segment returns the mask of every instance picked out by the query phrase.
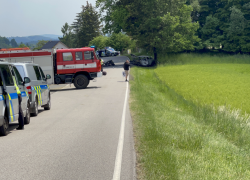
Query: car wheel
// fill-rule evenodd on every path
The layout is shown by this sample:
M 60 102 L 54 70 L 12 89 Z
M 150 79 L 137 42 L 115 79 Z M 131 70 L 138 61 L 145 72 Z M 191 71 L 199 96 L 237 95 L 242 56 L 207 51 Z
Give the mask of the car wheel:
M 26 116 L 24 118 L 24 124 L 29 124 L 30 122 L 30 114 L 29 105 L 27 104 L 26 112 Z M 28 101 L 28 103 L 29 103 L 29 102 Z
M 30 115 L 35 116 L 39 115 L 38 114 L 38 101 L 36 99 L 35 104 L 35 109 L 34 107 L 35 111 L 35 112 Z
M 3 124 L 0 128 L 0 135 L 2 136 L 6 136 L 8 134 L 9 122 L 7 117 L 5 116 L 4 115 L 4 120 Z
M 142 66 L 148 66 L 149 64 L 148 60 L 142 60 L 140 61 Z
M 114 56 L 113 52 L 111 55 L 112 56 Z
M 88 86 L 89 82 L 89 80 L 86 76 L 81 74 L 82 75 L 77 75 L 75 79 L 74 77 L 74 86 L 78 89 L 84 89 Z
M 50 110 L 51 108 L 51 103 L 50 96 L 49 94 L 49 99 L 47 104 L 44 106 L 44 110 Z

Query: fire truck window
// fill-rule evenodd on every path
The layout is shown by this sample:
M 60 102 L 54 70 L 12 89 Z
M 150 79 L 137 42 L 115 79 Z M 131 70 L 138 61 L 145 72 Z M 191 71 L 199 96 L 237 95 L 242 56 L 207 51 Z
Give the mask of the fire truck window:
M 33 68 L 34 68 L 37 79 L 38 80 L 42 80 L 39 70 L 37 66 L 33 66 Z
M 77 60 L 83 60 L 82 52 L 77 52 L 75 53 L 76 59 Z
M 9 65 L 0 65 L 1 71 L 2 69 L 3 76 L 6 86 L 14 86 L 14 81 L 13 83 L 12 75 L 8 66 Z
M 89 51 L 85 51 L 84 54 L 84 59 L 87 60 L 91 60 L 91 52 Z
M 63 53 L 63 61 L 73 61 L 73 58 L 72 53 Z

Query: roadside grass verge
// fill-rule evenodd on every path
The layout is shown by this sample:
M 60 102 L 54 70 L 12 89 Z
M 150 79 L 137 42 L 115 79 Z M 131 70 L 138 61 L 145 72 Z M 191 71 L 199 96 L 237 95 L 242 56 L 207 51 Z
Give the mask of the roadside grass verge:
M 216 109 L 208 105 L 200 106 L 178 94 L 175 90 L 170 88 L 157 77 L 155 73 L 156 69 L 135 67 L 130 71 L 134 79 L 130 81 L 131 87 L 131 101 L 130 106 L 133 117 L 136 140 L 136 146 L 139 170 L 138 171 L 139 179 L 153 179 L 157 180 L 162 179 L 177 180 L 188 179 L 186 180 L 208 179 L 249 179 L 250 173 L 250 153 L 249 149 L 250 143 L 250 137 L 249 118 L 241 116 L 234 112 L 226 108 L 221 108 Z

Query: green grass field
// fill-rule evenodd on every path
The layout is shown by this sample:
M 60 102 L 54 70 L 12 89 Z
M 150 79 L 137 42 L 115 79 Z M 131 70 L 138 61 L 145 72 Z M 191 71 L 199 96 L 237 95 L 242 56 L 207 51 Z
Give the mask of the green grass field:
M 203 105 L 206 104 L 211 104 L 216 107 L 223 106 L 227 106 L 233 109 L 241 110 L 243 114 L 247 113 L 250 114 L 250 104 L 249 100 L 250 94 L 250 64 L 197 64 L 195 65 L 188 65 L 168 66 L 157 68 L 155 71 L 159 78 L 167 84 L 170 88 L 175 90 L 178 94 L 182 96 L 186 99 Z
M 250 118 L 242 113 L 245 112 L 249 113 L 249 105 L 248 101 L 249 93 L 249 70 L 250 66 L 247 64 L 237 64 L 219 63 L 201 64 L 193 63 L 193 65 L 168 65 L 159 67 L 155 69 L 151 68 L 145 68 L 135 67 L 130 71 L 134 79 L 130 81 L 131 87 L 131 95 L 130 106 L 134 122 L 134 129 L 136 140 L 136 145 L 138 166 L 137 170 L 139 179 L 160 180 L 158 179 L 181 180 L 226 179 L 242 179 L 247 180 L 250 176 Z M 240 113 L 231 109 L 238 109 L 243 111 Z

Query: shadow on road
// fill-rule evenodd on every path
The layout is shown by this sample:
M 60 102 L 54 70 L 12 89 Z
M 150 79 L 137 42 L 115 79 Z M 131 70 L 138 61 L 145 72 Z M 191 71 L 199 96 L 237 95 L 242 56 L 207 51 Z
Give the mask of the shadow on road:
M 13 124 L 15 123 L 11 124 L 9 124 L 9 129 L 7 130 L 11 131 L 15 130 L 19 125 L 18 123 Z M 10 131 L 9 133 L 11 133 Z
M 60 89 L 50 90 L 53 92 L 57 92 L 70 91 L 79 91 L 84 90 L 97 89 L 102 87 L 93 86 L 92 87 L 88 87 L 84 89 L 69 88 L 65 89 Z

